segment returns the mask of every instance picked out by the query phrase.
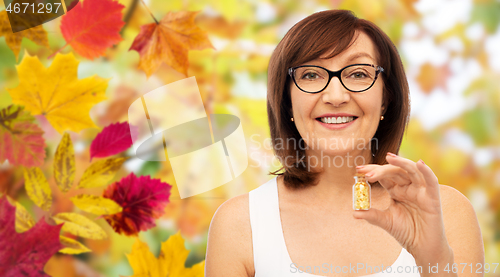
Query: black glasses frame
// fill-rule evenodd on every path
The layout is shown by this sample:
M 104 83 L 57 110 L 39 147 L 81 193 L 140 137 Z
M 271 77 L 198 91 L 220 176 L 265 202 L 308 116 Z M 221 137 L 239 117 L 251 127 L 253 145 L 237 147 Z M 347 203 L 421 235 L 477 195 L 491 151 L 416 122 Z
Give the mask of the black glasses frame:
M 304 65 L 300 66 L 292 67 L 288 69 L 288 73 L 292 79 L 296 86 L 298 88 L 302 91 L 308 93 L 318 93 L 326 89 L 330 82 L 333 77 L 337 77 L 345 89 L 346 89 L 352 92 L 361 92 L 365 91 L 369 89 L 373 86 L 381 72 L 384 72 L 384 69 L 380 66 L 375 65 L 371 64 L 351 64 L 337 71 L 331 71 L 323 67 L 315 65 Z M 342 80 L 341 75 L 342 71 L 349 67 L 354 66 L 360 66 L 358 65 L 366 66 L 370 66 L 375 68 L 376 70 L 375 77 L 372 84 L 367 88 L 359 91 L 352 90 L 346 87 Z M 301 68 L 302 67 L 315 67 L 323 69 L 328 72 L 329 75 L 329 79 L 324 88 L 318 91 L 314 92 L 306 91 L 301 88 L 297 83 L 294 76 L 294 73 L 297 68 Z

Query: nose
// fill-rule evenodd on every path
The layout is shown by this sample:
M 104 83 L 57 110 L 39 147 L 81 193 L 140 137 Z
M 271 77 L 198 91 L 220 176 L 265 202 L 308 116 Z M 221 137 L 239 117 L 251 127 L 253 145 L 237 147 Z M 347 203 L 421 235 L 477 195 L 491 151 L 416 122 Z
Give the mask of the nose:
M 340 81 L 340 79 L 336 77 L 333 77 L 328 85 L 322 93 L 322 98 L 323 102 L 327 104 L 331 104 L 335 106 L 339 106 L 349 101 L 351 96 L 349 91 L 344 87 Z

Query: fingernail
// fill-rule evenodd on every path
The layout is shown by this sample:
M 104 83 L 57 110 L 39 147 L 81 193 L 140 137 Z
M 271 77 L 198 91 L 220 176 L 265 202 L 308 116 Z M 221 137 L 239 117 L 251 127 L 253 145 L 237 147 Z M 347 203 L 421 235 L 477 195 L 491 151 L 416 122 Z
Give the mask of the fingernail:
M 371 177 L 375 174 L 372 172 L 365 174 L 365 176 Z
M 388 152 L 387 155 L 389 155 L 393 157 L 397 157 L 398 156 L 390 152 Z
M 418 160 L 423 164 L 425 165 L 424 161 L 422 159 Z
M 360 169 L 365 167 L 362 165 L 360 166 L 356 166 L 357 169 Z

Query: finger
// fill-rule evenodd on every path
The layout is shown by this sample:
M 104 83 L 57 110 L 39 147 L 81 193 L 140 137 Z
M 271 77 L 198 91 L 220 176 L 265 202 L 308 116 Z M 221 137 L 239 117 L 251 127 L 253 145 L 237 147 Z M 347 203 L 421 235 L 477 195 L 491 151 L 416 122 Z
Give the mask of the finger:
M 375 167 L 370 167 L 358 169 L 357 170 L 358 173 L 364 173 L 367 181 L 372 182 L 379 181 L 386 189 L 392 187 L 391 183 L 396 183 L 393 185 L 398 185 L 403 186 L 411 184 L 411 181 L 406 171 L 400 167 L 388 164 L 383 165 Z
M 390 164 L 379 165 L 375 164 L 367 164 L 369 165 L 358 166 L 356 167 L 356 171 L 359 173 L 367 174 L 368 173 L 380 170 L 387 170 L 389 171 L 385 173 L 389 174 L 397 170 L 401 170 L 402 169 L 398 167 Z
M 421 173 L 417 168 L 416 163 L 410 160 L 396 155 L 388 152 L 387 155 L 386 159 L 389 163 L 389 164 L 397 166 L 405 170 L 407 173 L 410 179 L 411 183 L 415 185 L 416 186 L 425 186 L 425 181 Z
M 421 160 L 420 159 L 418 163 L 417 161 L 417 169 L 420 171 L 424 178 L 426 185 L 426 186 L 434 195 L 435 196 L 439 197 L 439 182 L 437 177 L 429 166 L 428 166 Z
M 403 173 L 399 171 L 388 171 L 380 170 L 378 171 L 373 171 L 365 174 L 365 178 L 369 183 L 373 183 L 378 181 L 384 188 L 389 189 L 395 186 L 406 186 L 412 183 L 408 176 L 406 172 Z M 399 169 L 403 172 L 405 170 Z
M 370 171 L 374 170 L 383 166 L 385 165 L 371 164 L 367 164 L 365 165 L 356 166 L 356 168 L 357 172 L 362 173 L 366 173 Z
M 392 225 L 390 213 L 389 209 L 382 210 L 371 208 L 368 210 L 355 210 L 353 213 L 353 217 L 357 219 L 363 219 L 367 221 L 371 224 L 379 227 L 389 232 Z

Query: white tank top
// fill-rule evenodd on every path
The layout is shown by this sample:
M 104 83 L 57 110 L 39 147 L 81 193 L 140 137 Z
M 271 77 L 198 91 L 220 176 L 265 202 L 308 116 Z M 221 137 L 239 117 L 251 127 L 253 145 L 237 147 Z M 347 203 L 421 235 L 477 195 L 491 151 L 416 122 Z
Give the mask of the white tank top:
M 320 267 L 312 268 L 300 268 L 296 265 L 294 265 L 287 250 L 282 230 L 278 198 L 277 178 L 275 177 L 259 187 L 249 192 L 249 208 L 252 237 L 255 277 L 265 277 L 298 276 L 310 277 L 325 276 L 320 274 L 327 272 L 335 272 L 339 274 L 351 272 L 354 273 L 357 265 L 353 264 L 351 268 L 336 266 L 329 264 L 324 264 Z M 366 272 L 368 276 L 372 277 L 393 276 L 418 277 L 420 276 L 413 256 L 403 247 L 399 256 L 390 267 L 382 265 L 384 268 L 373 267 L 373 271 L 364 268 L 357 271 L 359 273 Z

